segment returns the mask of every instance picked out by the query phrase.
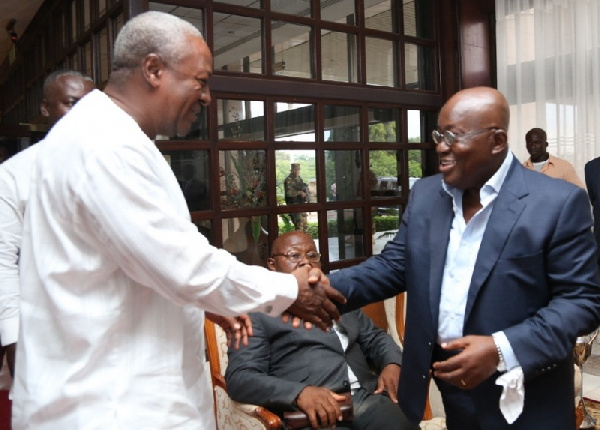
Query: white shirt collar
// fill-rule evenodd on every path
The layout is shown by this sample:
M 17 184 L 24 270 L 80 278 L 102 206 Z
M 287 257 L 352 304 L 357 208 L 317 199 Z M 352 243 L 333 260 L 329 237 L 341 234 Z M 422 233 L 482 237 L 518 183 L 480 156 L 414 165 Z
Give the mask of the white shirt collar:
M 482 188 L 482 192 L 489 193 L 487 192 L 498 193 L 508 173 L 509 168 L 512 163 L 514 156 L 512 152 L 508 151 L 507 155 L 499 168 L 490 179 L 486 182 Z M 456 200 L 458 196 L 462 196 L 463 191 L 455 187 L 448 185 L 442 178 L 442 185 L 444 190 Z

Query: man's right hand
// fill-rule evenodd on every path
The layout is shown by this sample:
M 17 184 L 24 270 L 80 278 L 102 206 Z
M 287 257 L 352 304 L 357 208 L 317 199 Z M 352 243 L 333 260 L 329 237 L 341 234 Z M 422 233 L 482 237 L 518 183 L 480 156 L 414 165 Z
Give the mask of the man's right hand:
M 313 429 L 318 429 L 321 427 L 335 427 L 337 421 L 342 421 L 342 414 L 339 403 L 345 399 L 345 396 L 336 393 L 325 388 L 313 386 L 306 386 L 300 393 L 296 399 L 296 404 L 307 416 Z
M 311 268 L 307 265 L 294 270 L 292 273 L 296 278 L 298 283 L 298 295 L 296 301 L 286 310 L 291 314 L 305 321 L 310 322 L 325 331 L 332 326 L 333 320 L 338 320 L 340 316 L 338 309 L 332 300 L 342 304 L 346 303 L 345 297 L 336 290 L 330 287 L 328 278 L 317 268 Z

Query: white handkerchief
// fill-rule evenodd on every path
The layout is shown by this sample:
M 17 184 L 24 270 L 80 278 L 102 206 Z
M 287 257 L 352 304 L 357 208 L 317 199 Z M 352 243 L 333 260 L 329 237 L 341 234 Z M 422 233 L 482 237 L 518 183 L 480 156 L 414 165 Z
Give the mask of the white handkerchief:
M 499 405 L 501 411 L 508 424 L 512 424 L 520 415 L 522 412 L 524 404 L 524 378 L 521 366 L 514 368 L 498 377 L 495 384 L 502 386 L 503 390 L 500 398 Z

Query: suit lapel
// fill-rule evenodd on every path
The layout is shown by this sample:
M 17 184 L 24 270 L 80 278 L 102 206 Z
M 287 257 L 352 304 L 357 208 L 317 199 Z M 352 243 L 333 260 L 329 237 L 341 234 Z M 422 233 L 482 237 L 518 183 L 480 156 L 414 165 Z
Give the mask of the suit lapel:
M 529 193 L 522 174 L 523 168 L 515 159 L 499 192 L 485 230 L 477 257 L 468 294 L 465 312 L 465 324 L 468 319 L 479 292 L 498 260 L 509 236 L 526 205 L 523 197 Z
M 432 206 L 429 240 L 429 246 L 431 259 L 430 262 L 429 285 L 429 296 L 433 327 L 438 327 L 438 318 L 442 279 L 443 275 L 450 230 L 454 216 L 452 205 L 452 198 L 441 187 L 440 194 Z
M 347 336 L 350 343 L 350 340 L 354 341 L 358 336 L 357 317 L 352 318 L 351 315 L 355 312 L 348 314 L 342 314 L 340 321 L 344 328 L 346 332 L 346 336 Z

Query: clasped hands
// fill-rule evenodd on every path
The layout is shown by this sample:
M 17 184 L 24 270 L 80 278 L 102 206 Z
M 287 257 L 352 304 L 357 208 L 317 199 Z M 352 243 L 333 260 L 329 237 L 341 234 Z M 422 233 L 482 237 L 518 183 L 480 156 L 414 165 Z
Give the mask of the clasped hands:
M 342 414 L 339 403 L 345 399 L 344 395 L 338 394 L 324 387 L 306 386 L 300 393 L 296 399 L 296 406 L 305 413 L 313 429 L 324 428 L 334 428 L 337 422 L 342 421 Z M 392 401 L 397 404 L 397 390 L 400 373 L 400 366 L 396 364 L 388 364 L 382 371 L 378 379 L 378 385 L 373 394 L 378 394 L 387 391 Z
M 499 359 L 497 349 L 492 336 L 469 335 L 441 345 L 443 349 L 460 351 L 455 355 L 444 361 L 434 362 L 432 367 L 434 376 L 464 390 L 472 389 L 476 387 L 495 373 Z
M 339 320 L 340 316 L 337 306 L 333 302 L 345 304 L 346 300 L 344 296 L 330 286 L 329 279 L 317 268 L 312 268 L 307 265 L 298 268 L 291 273 L 296 277 L 298 284 L 298 295 L 295 302 L 287 309 L 286 313 L 297 317 L 294 324 L 297 325 L 297 320 L 302 320 L 306 323 L 311 323 L 325 331 L 329 329 L 333 324 L 333 320 Z M 284 320 L 287 320 L 287 315 L 284 315 Z
M 330 329 L 334 320 L 339 320 L 339 312 L 332 300 L 342 304 L 346 303 L 344 296 L 330 286 L 328 278 L 317 268 L 312 268 L 306 266 L 297 268 L 292 274 L 296 277 L 298 284 L 298 295 L 296 300 L 288 309 L 284 318 L 287 318 L 290 314 L 296 317 L 294 325 L 299 325 L 299 320 L 304 320 L 309 327 L 311 323 L 324 330 Z M 206 318 L 222 327 L 227 337 L 228 346 L 232 344 L 236 350 L 241 344 L 248 345 L 248 337 L 252 335 L 252 322 L 248 315 L 244 314 L 236 317 L 227 317 L 208 312 L 206 312 Z

